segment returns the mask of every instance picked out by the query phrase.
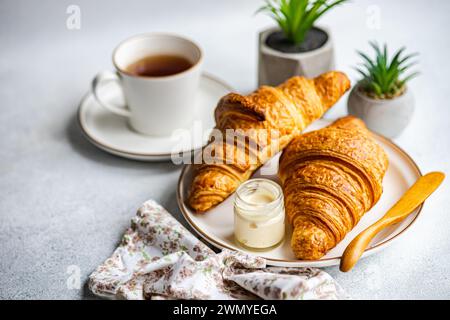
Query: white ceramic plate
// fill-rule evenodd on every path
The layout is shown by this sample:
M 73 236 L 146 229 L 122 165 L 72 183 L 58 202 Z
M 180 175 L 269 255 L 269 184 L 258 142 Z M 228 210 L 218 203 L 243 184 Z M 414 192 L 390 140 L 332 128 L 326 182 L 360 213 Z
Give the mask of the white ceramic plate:
M 186 105 L 187 109 L 192 108 L 195 113 L 193 122 L 189 127 L 180 129 L 172 135 L 166 136 L 146 136 L 132 130 L 125 119 L 108 111 L 99 105 L 91 93 L 87 94 L 80 103 L 78 114 L 78 118 L 81 129 L 90 142 L 99 148 L 115 155 L 136 160 L 149 161 L 155 161 L 170 160 L 172 152 L 176 153 L 189 152 L 200 148 L 207 142 L 208 134 L 215 124 L 213 112 L 220 98 L 228 93 L 234 90 L 222 81 L 204 73 L 201 78 L 195 106 Z M 120 106 L 123 100 L 120 87 L 112 86 L 104 94 L 104 98 Z M 194 138 L 196 132 L 206 132 L 200 139 Z
M 272 250 L 261 252 L 252 252 L 242 247 L 234 240 L 233 231 L 233 208 L 234 194 L 218 206 L 203 214 L 196 214 L 186 204 L 187 193 L 192 179 L 192 166 L 186 165 L 181 174 L 178 185 L 177 196 L 178 204 L 185 218 L 201 237 L 216 247 L 237 250 L 264 257 L 270 265 L 298 267 L 322 267 L 339 264 L 343 252 L 352 239 L 363 230 L 383 216 L 386 212 L 421 175 L 420 170 L 411 158 L 400 148 L 388 139 L 381 136 L 375 135 L 377 141 L 387 153 L 390 163 L 383 182 L 383 194 L 378 202 L 370 211 L 366 213 L 355 228 L 334 248 L 319 260 L 306 261 L 298 260 L 294 257 L 290 247 L 290 240 L 292 231 L 289 225 L 287 228 L 284 242 Z M 385 229 L 374 238 L 362 257 L 378 252 L 400 236 L 417 218 L 422 208 L 422 204 L 403 221 Z M 271 166 L 271 175 L 263 177 L 277 181 L 278 160 L 279 154 L 267 162 L 264 167 Z M 327 120 L 318 120 L 309 127 L 307 131 L 319 129 L 329 124 Z M 258 170 L 253 177 L 260 177 L 260 170 Z

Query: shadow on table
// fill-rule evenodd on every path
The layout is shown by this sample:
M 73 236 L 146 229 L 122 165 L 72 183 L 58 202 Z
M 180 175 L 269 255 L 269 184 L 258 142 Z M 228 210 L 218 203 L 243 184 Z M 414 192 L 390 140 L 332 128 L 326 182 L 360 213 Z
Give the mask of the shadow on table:
M 127 168 L 147 168 L 151 166 L 160 170 L 167 171 L 172 171 L 180 168 L 176 165 L 169 161 L 163 162 L 152 162 L 152 163 L 128 159 L 122 158 L 108 153 L 92 145 L 83 135 L 78 123 L 77 113 L 75 112 L 70 119 L 66 128 L 66 134 L 68 139 L 74 150 L 86 158 L 93 161 L 109 166 Z
M 95 295 L 91 292 L 88 286 L 89 279 L 84 283 L 83 288 L 82 295 L 82 299 L 87 300 L 101 300 L 102 298 Z

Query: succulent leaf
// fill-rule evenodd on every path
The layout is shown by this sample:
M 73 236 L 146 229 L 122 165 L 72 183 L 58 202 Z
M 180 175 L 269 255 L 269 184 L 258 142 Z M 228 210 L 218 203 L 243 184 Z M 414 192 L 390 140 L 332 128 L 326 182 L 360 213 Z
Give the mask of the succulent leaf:
M 365 93 L 372 97 L 384 99 L 394 97 L 402 94 L 405 88 L 405 84 L 419 74 L 414 72 L 404 77 L 401 76 L 413 66 L 417 64 L 417 61 L 410 62 L 410 58 L 417 56 L 417 52 L 404 56 L 406 48 L 402 46 L 389 60 L 388 48 L 385 43 L 381 48 L 378 43 L 371 41 L 369 44 L 375 52 L 375 57 L 371 59 L 368 55 L 358 50 L 357 54 L 362 58 L 362 62 L 356 70 L 363 77 L 360 81 L 360 86 Z
M 284 33 L 287 39 L 294 44 L 299 44 L 303 42 L 307 33 L 313 26 L 316 21 L 324 14 L 332 8 L 349 0 L 346 0 L 274 0 L 266 0 L 264 5 L 257 10 L 256 13 L 265 12 L 275 20 Z

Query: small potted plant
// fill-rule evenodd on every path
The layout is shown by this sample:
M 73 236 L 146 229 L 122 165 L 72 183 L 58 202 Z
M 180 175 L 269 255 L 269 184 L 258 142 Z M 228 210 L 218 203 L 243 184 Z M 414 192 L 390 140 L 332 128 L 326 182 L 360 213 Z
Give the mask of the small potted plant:
M 279 25 L 263 31 L 259 34 L 259 48 L 258 81 L 259 85 L 277 85 L 290 77 L 297 75 L 303 75 L 307 77 L 314 77 L 334 68 L 334 57 L 333 46 L 330 32 L 325 28 L 319 28 L 313 24 L 326 12 L 347 0 L 266 0 L 266 4 L 256 12 L 267 12 Z
M 349 96 L 348 103 L 348 113 L 356 116 L 362 119 L 370 129 L 392 139 L 399 135 L 409 123 L 414 110 L 414 98 L 412 93 L 405 84 L 419 73 L 417 72 L 408 72 L 416 62 L 411 62 L 411 58 L 417 55 L 416 53 L 404 55 L 405 47 L 398 50 L 389 60 L 388 51 L 386 44 L 381 48 L 376 42 L 370 42 L 371 47 L 375 50 L 375 55 L 374 59 L 369 58 L 364 52 L 358 52 L 364 62 L 355 69 L 361 74 L 362 78 L 352 90 Z

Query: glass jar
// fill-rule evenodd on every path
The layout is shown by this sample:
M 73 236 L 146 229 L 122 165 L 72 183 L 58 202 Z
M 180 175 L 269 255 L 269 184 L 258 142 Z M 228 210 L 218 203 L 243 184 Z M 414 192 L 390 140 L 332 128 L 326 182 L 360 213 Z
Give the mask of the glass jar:
M 256 179 L 252 179 L 242 184 L 236 191 L 234 206 L 234 232 L 236 240 L 244 247 L 255 250 L 265 250 L 273 248 L 282 242 L 285 232 L 285 216 L 283 194 L 281 187 L 276 183 L 267 179 L 260 178 Z

